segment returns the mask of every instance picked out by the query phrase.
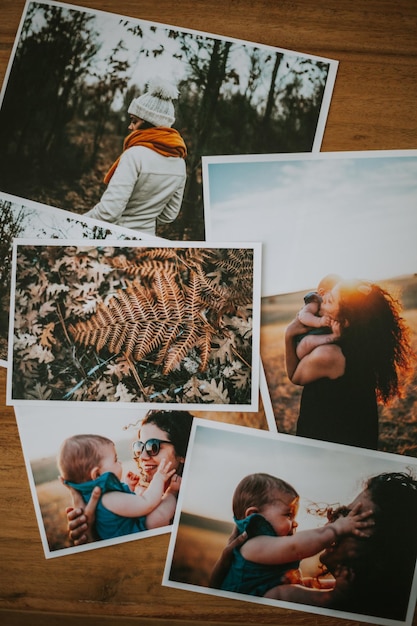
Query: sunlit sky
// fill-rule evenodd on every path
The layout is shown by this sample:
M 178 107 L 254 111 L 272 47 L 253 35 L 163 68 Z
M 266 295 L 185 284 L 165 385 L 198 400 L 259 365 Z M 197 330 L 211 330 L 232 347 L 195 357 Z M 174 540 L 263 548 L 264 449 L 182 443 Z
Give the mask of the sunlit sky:
M 97 69 L 102 72 L 106 71 L 107 59 L 122 39 L 125 49 L 118 52 L 117 59 L 128 61 L 130 66 L 127 72 L 129 84 L 143 88 L 149 79 L 157 75 L 177 83 L 184 78 L 187 65 L 181 57 L 180 42 L 174 37 L 167 37 L 166 29 L 171 28 L 179 32 L 202 34 L 212 38 L 226 40 L 225 37 L 161 23 L 139 20 L 103 11 L 96 11 L 85 8 L 79 9 L 96 17 L 93 25 L 99 36 L 100 48 L 95 56 L 94 61 Z M 337 61 L 285 49 L 257 44 L 245 40 L 226 39 L 244 44 L 250 49 L 255 46 L 259 49 L 267 51 L 280 50 L 285 53 L 287 66 L 282 63 L 277 77 L 278 82 L 284 80 L 289 68 L 298 70 L 300 61 L 308 59 L 328 60 L 333 68 L 330 72 L 329 84 L 334 80 Z M 236 69 L 240 77 L 240 83 L 233 88 L 245 93 L 249 71 L 248 57 L 242 44 L 232 47 L 228 64 Z M 303 86 L 303 95 L 309 97 L 315 85 L 306 79 Z M 45 23 L 42 14 L 38 13 L 31 25 L 36 28 Z M 265 81 L 261 88 L 263 91 L 261 101 L 265 103 L 269 81 Z M 142 37 L 127 30 L 127 25 L 131 28 L 140 25 Z M 116 109 L 122 104 L 122 100 L 119 96 L 114 103 Z M 199 55 L 207 57 L 206 49 L 202 47 Z M 67 6 L 73 10 L 78 7 Z
M 417 150 L 383 152 L 325 153 L 236 157 L 207 157 L 203 163 L 203 177 L 207 238 L 220 241 L 263 241 L 263 272 L 262 295 L 267 296 L 313 288 L 324 275 L 335 272 L 345 278 L 361 278 L 375 281 L 417 272 Z
M 188 453 L 180 504 L 181 510 L 211 518 L 232 521 L 232 497 L 234 489 L 243 477 L 254 472 L 266 472 L 279 477 L 292 484 L 301 497 L 299 522 L 306 518 L 305 507 L 306 503 L 349 504 L 363 488 L 364 479 L 384 471 L 407 471 L 407 466 L 417 470 L 417 460 L 393 455 L 317 442 L 310 442 L 286 435 L 274 435 L 259 431 L 222 424 L 203 423 L 199 420 L 192 443 L 192 451 Z M 316 518 L 318 526 L 323 523 L 323 518 Z

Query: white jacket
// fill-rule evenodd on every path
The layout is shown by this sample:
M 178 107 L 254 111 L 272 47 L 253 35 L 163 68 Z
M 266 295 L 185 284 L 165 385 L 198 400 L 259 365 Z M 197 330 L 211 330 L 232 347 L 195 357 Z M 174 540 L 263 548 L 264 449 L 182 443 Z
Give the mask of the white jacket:
M 156 220 L 162 223 L 169 223 L 175 220 L 180 210 L 184 191 L 186 176 L 186 168 L 184 159 L 176 157 L 166 157 L 151 149 L 141 146 L 132 146 L 123 152 L 117 167 L 99 203 L 84 215 L 89 217 L 110 222 L 125 227 L 142 231 L 155 236 L 156 226 Z

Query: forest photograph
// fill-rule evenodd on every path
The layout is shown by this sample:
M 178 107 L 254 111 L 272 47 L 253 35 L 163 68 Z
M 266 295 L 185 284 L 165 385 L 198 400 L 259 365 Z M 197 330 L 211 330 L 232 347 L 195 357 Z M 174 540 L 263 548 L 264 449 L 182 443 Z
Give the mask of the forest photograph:
M 128 245 L 109 240 L 99 243 L 15 240 L 12 273 L 11 315 L 13 327 L 10 331 L 7 393 L 10 402 L 115 402 L 128 405 L 136 401 L 149 409 L 156 404 L 171 408 L 182 404 L 212 409 L 257 411 L 259 390 L 260 246 L 256 244 L 241 244 L 239 248 L 225 247 L 199 247 L 196 243 L 177 248 L 173 245 L 150 246 L 131 241 Z
M 129 123 L 127 110 L 133 99 L 145 93 L 150 79 L 157 76 L 175 81 L 178 92 L 174 126 L 184 139 L 187 148 L 185 188 L 180 211 L 174 223 L 158 225 L 157 236 L 172 240 L 205 240 L 201 171 L 202 155 L 305 152 L 319 150 L 326 120 L 337 69 L 336 61 L 295 52 L 216 36 L 93 10 L 76 8 L 52 2 L 27 2 L 3 88 L 0 112 L 1 153 L 0 158 L 0 189 L 5 192 L 82 215 L 98 203 L 105 189 L 104 175 L 121 152 Z
M 12 253 L 14 238 L 65 239 L 97 239 L 114 238 L 144 240 L 154 242 L 160 239 L 143 234 L 86 217 L 82 218 L 76 214 L 70 215 L 66 211 L 31 201 L 0 193 L 0 364 L 7 365 L 8 336 L 9 320 Z

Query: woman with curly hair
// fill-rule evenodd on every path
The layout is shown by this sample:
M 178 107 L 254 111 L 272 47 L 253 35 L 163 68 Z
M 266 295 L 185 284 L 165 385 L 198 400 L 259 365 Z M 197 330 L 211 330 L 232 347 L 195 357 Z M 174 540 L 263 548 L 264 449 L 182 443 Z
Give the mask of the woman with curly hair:
M 371 477 L 365 482 L 364 489 L 350 505 L 333 511 L 329 516 L 329 521 L 333 521 L 361 503 L 363 507 L 372 507 L 374 522 L 373 532 L 365 539 L 351 536 L 340 538 L 332 548 L 321 555 L 320 560 L 326 571 L 333 573 L 344 569 L 346 579 L 342 582 L 343 592 L 335 595 L 334 608 L 372 616 L 402 620 L 406 619 L 416 562 L 417 548 L 417 481 L 412 474 L 400 472 L 386 472 Z
M 266 598 L 315 606 L 388 619 L 405 620 L 408 612 L 417 554 L 417 481 L 411 473 L 397 472 L 388 472 L 373 476 L 366 480 L 363 489 L 349 505 L 328 510 L 328 519 L 332 524 L 340 517 L 345 517 L 354 510 L 372 510 L 374 524 L 371 532 L 361 536 L 353 533 L 337 537 L 331 547 L 324 550 L 320 556 L 320 571 L 317 578 L 331 574 L 335 581 L 332 591 L 320 589 L 320 584 L 310 587 L 298 584 L 285 584 L 277 586 L 265 594 Z M 211 575 L 210 587 L 220 588 L 232 561 L 233 551 L 241 548 L 248 539 L 246 532 L 240 534 L 236 526 L 227 545 L 222 552 Z
M 316 337 L 316 343 L 302 359 L 298 358 L 296 351 L 296 338 L 308 329 L 297 318 L 287 327 L 285 341 L 287 375 L 294 384 L 303 386 L 296 434 L 300 436 L 372 449 L 378 449 L 378 402 L 387 404 L 396 397 L 401 397 L 404 376 L 411 368 L 413 354 L 410 343 L 409 330 L 401 314 L 401 304 L 386 290 L 376 284 L 360 281 L 341 281 L 324 296 L 320 308 L 320 314 L 331 318 L 331 333 Z
M 179 485 L 171 486 L 171 479 L 180 483 L 193 421 L 193 415 L 187 411 L 173 410 L 167 411 L 155 410 L 148 411 L 140 426 L 137 441 L 132 442 L 132 456 L 137 465 L 138 473 L 128 472 L 126 476 L 126 483 L 132 492 L 141 495 L 149 486 L 154 477 L 158 473 L 161 463 L 169 463 L 171 468 L 175 468 L 175 475 L 165 484 L 165 489 L 178 493 Z M 78 491 L 74 487 L 69 487 L 72 493 L 73 507 L 68 507 L 66 511 L 70 537 L 76 545 L 81 545 L 96 539 L 95 529 L 94 525 L 96 508 L 102 495 L 100 487 L 96 486 L 90 493 L 88 503 L 84 502 Z M 152 511 L 146 521 L 147 529 L 160 527 L 166 525 L 166 518 L 165 514 L 168 506 L 163 509 Z

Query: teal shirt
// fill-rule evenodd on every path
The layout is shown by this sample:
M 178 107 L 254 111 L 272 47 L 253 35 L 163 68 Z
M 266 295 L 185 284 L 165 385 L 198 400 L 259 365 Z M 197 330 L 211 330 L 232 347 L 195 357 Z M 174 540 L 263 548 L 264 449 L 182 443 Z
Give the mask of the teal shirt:
M 245 559 L 242 555 L 239 547 L 233 550 L 232 564 L 222 584 L 220 589 L 239 593 L 263 597 L 268 590 L 285 582 L 285 574 L 290 570 L 298 569 L 299 565 L 299 561 L 284 564 L 272 565 L 253 562 Z M 277 535 L 269 522 L 261 514 L 255 513 L 242 520 L 238 520 L 234 519 L 235 523 L 239 530 L 239 533 L 246 531 L 249 539 L 253 537 L 265 535 L 277 537 Z
M 90 500 L 93 489 L 97 486 L 101 488 L 101 496 L 96 509 L 96 514 L 95 523 L 96 531 L 100 539 L 109 539 L 146 530 L 146 516 L 135 518 L 123 517 L 105 508 L 102 502 L 102 497 L 105 493 L 113 491 L 118 491 L 131 494 L 133 498 L 137 496 L 130 489 L 127 484 L 123 483 L 111 472 L 106 472 L 94 480 L 79 484 L 66 481 L 64 482 L 80 492 L 86 504 Z

